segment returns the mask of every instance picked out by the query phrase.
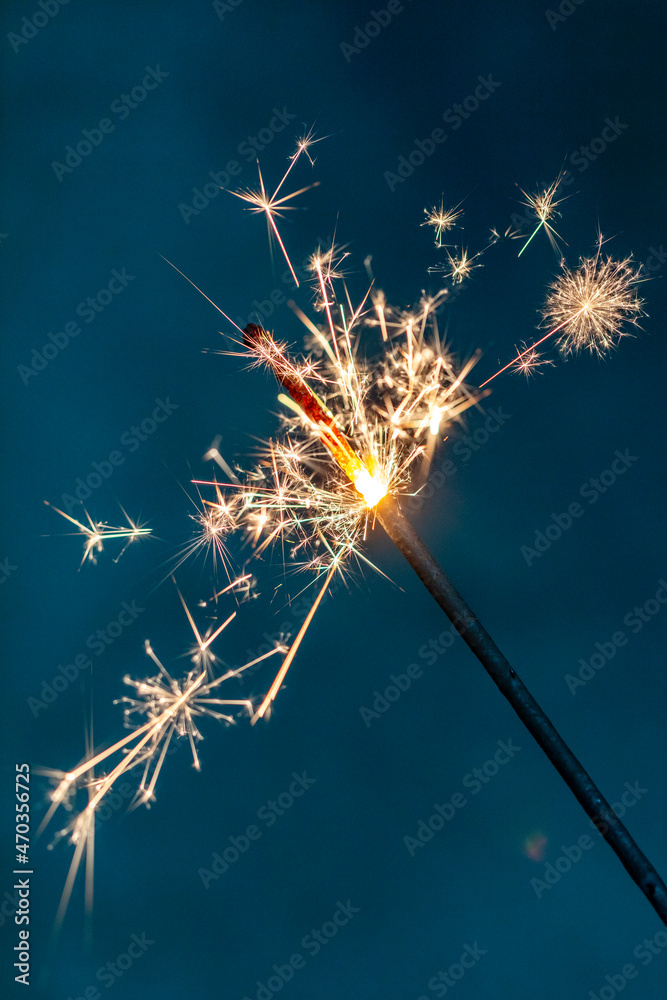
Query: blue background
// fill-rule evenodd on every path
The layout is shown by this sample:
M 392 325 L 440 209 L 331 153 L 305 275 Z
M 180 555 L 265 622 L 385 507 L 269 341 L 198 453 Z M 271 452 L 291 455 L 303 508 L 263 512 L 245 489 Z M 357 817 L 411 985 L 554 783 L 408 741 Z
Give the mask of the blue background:
M 148 674 L 144 640 L 176 671 L 192 637 L 171 584 L 156 586 L 193 529 L 190 479 L 211 475 L 202 457 L 218 433 L 226 459 L 241 462 L 277 427 L 273 380 L 222 353 L 223 318 L 159 257 L 170 259 L 235 319 L 281 288 L 312 315 L 310 290 L 283 283 L 284 260 L 269 255 L 264 224 L 224 191 L 186 222 L 181 208 L 232 159 L 243 168 L 229 187 L 255 186 L 257 169 L 242 144 L 269 124 L 276 107 L 295 117 L 260 153 L 267 184 L 277 183 L 304 125 L 327 137 L 294 172 L 293 189 L 319 179 L 281 226 L 293 259 L 299 262 L 335 229 L 352 254 L 351 293 L 364 294 L 366 254 L 390 302 L 406 307 L 440 286 L 428 268 L 442 259 L 422 221 L 425 207 L 464 201 L 464 244 L 474 251 L 520 212 L 520 191 L 550 182 L 564 165 L 574 178 L 558 224 L 570 265 L 593 251 L 599 224 L 614 255 L 654 265 L 666 233 L 664 169 L 664 3 L 585 0 L 554 19 L 539 2 L 410 2 L 358 53 L 340 49 L 370 20 L 372 4 L 244 0 L 226 11 L 208 2 L 73 2 L 36 30 L 21 24 L 42 10 L 36 3 L 4 2 L 2 13 L 4 112 L 2 235 L 5 516 L 1 556 L 13 568 L 1 588 L 5 621 L 3 813 L 11 818 L 14 762 L 69 769 L 83 756 L 85 721 L 92 696 L 96 745 L 122 736 L 122 676 Z M 365 569 L 319 611 L 268 722 L 226 730 L 205 719 L 201 773 L 193 771 L 186 746 L 167 760 L 153 807 L 111 817 L 97 834 L 94 930 L 87 938 L 80 883 L 56 945 L 48 943 L 72 849 L 35 842 L 31 934 L 34 995 L 65 1000 L 100 984 L 95 972 L 124 952 L 133 933 L 155 942 L 110 988 L 114 997 L 262 997 L 260 986 L 298 951 L 306 963 L 279 992 L 286 997 L 435 997 L 428 981 L 457 962 L 466 944 L 486 952 L 454 988 L 462 998 L 589 998 L 632 962 L 638 973 L 624 990 L 634 1000 L 665 997 L 667 949 L 644 966 L 632 951 L 662 925 L 608 847 L 593 833 L 594 846 L 539 899 L 530 883 L 591 828 L 576 801 L 460 639 L 429 667 L 418 650 L 448 627 L 441 613 L 380 529 L 367 540 L 366 553 L 393 582 Z M 512 375 L 496 380 L 489 404 L 510 418 L 411 518 L 419 531 L 609 799 L 617 802 L 627 781 L 646 790 L 624 819 L 662 875 L 667 872 L 664 718 L 667 612 L 661 610 L 574 696 L 565 682 L 667 578 L 664 521 L 664 262 L 641 289 L 648 303 L 644 330 L 604 361 L 585 356 L 547 368 L 531 382 Z M 515 343 L 531 338 L 558 261 L 541 232 L 519 260 L 514 240 L 495 246 L 442 319 L 461 357 L 481 347 L 480 381 L 510 359 Z M 86 502 L 92 517 L 116 524 L 119 503 L 155 533 L 113 563 L 114 548 L 77 572 L 81 543 L 50 508 L 119 447 L 125 460 Z M 283 595 L 303 582 L 282 576 L 279 552 L 256 568 L 260 598 L 242 606 L 216 648 L 228 664 L 240 663 L 288 618 Z M 498 740 L 511 740 L 522 749 L 413 858 L 403 841 L 496 752 Z M 501 86 L 394 192 L 383 177 L 490 73 Z M 133 599 L 144 611 L 94 663 L 92 693 L 89 670 L 35 716 L 28 703 Z M 532 566 L 520 552 L 610 464 L 617 448 L 638 459 Z M 20 370 L 123 267 L 134 279 L 43 370 L 27 379 Z M 252 823 L 262 836 L 206 890 L 198 873 Z M 366 726 L 360 711 L 413 662 L 424 672 L 387 712 Z M 80 164 L 58 179 L 52 164 L 107 116 L 116 127 Z M 348 900 L 360 911 L 314 956 L 300 942 Z M 316 782 L 270 827 L 256 815 L 303 771 Z M 166 397 L 178 408 L 135 452 L 118 442 Z M 167 75 L 123 120 L 110 105 L 141 82 L 149 65 Z M 191 606 L 213 589 L 208 567 L 183 568 L 178 579 Z M 627 127 L 593 160 L 577 156 L 616 116 Z M 1 976 L 12 988 L 15 930 L 4 909 Z M 283 304 L 266 322 L 295 344 L 303 330 Z M 273 677 L 271 664 L 237 690 L 260 697 Z M 46 782 L 34 775 L 32 807 L 36 821 L 45 809 Z M 546 838 L 541 861 L 526 854 L 530 837 Z M 466 431 L 456 428 L 439 454 L 443 461 Z M 3 893 L 12 886 L 10 853 L 2 871 Z M 483 425 L 483 414 L 471 412 L 468 433 Z M 202 628 L 216 608 L 196 610 Z

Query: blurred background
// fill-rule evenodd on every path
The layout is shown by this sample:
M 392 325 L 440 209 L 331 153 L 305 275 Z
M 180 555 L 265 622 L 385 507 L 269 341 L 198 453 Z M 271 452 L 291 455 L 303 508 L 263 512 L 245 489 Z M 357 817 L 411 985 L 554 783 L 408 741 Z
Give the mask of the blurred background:
M 460 204 L 465 213 L 453 239 L 475 253 L 513 224 L 529 235 L 521 196 L 570 172 L 557 228 L 568 264 L 594 253 L 599 226 L 611 255 L 644 264 L 647 318 L 611 357 L 558 360 L 531 379 L 505 374 L 437 454 L 454 469 L 409 517 L 593 777 L 664 877 L 667 794 L 664 786 L 667 611 L 656 596 L 667 574 L 664 520 L 665 342 L 664 5 L 658 2 L 433 2 L 114 2 L 4 1 L 2 8 L 3 128 L 1 242 L 4 308 L 4 527 L 1 547 L 4 636 L 2 979 L 13 989 L 13 765 L 70 769 L 82 758 L 92 703 L 96 747 L 122 737 L 123 675 L 149 675 L 144 639 L 177 675 L 193 636 L 168 575 L 172 558 L 193 535 L 194 480 L 211 478 L 204 455 L 217 435 L 226 460 L 243 464 L 277 427 L 277 384 L 224 351 L 233 328 L 162 257 L 172 262 L 238 323 L 258 312 L 278 335 L 298 347 L 304 330 L 284 301 L 291 297 L 314 319 L 310 286 L 293 287 L 279 252 L 271 259 L 264 221 L 226 191 L 257 185 L 257 155 L 269 190 L 278 183 L 304 129 L 324 138 L 293 169 L 286 192 L 318 181 L 280 225 L 291 258 L 299 264 L 332 234 L 350 250 L 348 285 L 356 301 L 366 292 L 365 257 L 391 304 L 407 308 L 442 285 L 429 269 L 445 259 L 424 222 L 424 209 Z M 386 576 L 359 571 L 320 608 L 268 722 L 226 728 L 204 719 L 198 773 L 185 743 L 167 759 L 151 809 L 110 809 L 98 827 L 93 928 L 87 931 L 81 877 L 56 944 L 51 933 L 73 848 L 51 843 L 59 822 L 32 846 L 31 938 L 33 996 L 56 998 L 207 996 L 230 998 L 436 997 L 487 998 L 664 997 L 667 938 L 656 915 L 483 671 L 381 530 L 369 535 L 365 552 Z M 499 241 L 439 319 L 459 357 L 484 352 L 474 374 L 482 382 L 532 338 L 559 260 L 541 231 L 518 260 L 519 240 Z M 225 664 L 241 664 L 295 618 L 284 599 L 305 582 L 283 574 L 278 551 L 256 566 L 257 590 L 215 645 Z M 79 569 L 83 540 L 45 501 L 80 518 L 76 489 L 92 519 L 121 525 L 124 511 L 153 531 L 115 562 L 120 543 Z M 200 562 L 179 569 L 179 584 L 201 628 L 237 608 L 233 600 L 211 606 L 211 565 Z M 584 512 L 540 555 L 522 553 L 575 501 Z M 275 675 L 272 662 L 235 687 L 239 697 L 261 697 Z M 31 807 L 35 827 L 46 809 L 47 781 L 33 773 Z M 447 136 L 409 172 L 405 165 L 436 128 Z M 619 451 L 628 457 L 622 475 L 606 475 Z M 395 699 L 392 675 L 412 678 L 408 688 Z

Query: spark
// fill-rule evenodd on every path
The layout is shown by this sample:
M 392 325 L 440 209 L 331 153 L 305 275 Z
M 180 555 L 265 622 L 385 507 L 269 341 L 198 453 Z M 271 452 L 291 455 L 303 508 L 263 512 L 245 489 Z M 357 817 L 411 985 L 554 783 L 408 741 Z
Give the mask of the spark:
M 210 647 L 235 617 L 235 611 L 219 626 L 202 634 L 179 590 L 179 597 L 196 641 L 191 657 L 192 666 L 180 680 L 173 676 L 155 653 L 149 640 L 145 644 L 145 652 L 158 671 L 142 680 L 125 675 L 124 682 L 134 693 L 118 699 L 124 706 L 124 722 L 130 733 L 105 749 L 91 754 L 70 772 L 46 771 L 58 783 L 50 796 L 50 805 L 38 831 L 42 832 L 60 808 L 73 813 L 79 791 L 84 789 L 88 802 L 56 835 L 54 843 L 65 837 L 75 847 L 57 915 L 58 925 L 64 919 L 79 868 L 85 854 L 93 849 L 96 812 L 119 779 L 131 775 L 139 777 L 137 789 L 130 808 L 150 804 L 155 798 L 155 788 L 171 742 L 175 738 L 185 738 L 189 744 L 194 768 L 200 770 L 201 764 L 197 745 L 203 738 L 199 725 L 202 719 L 213 719 L 228 726 L 235 723 L 238 712 L 253 716 L 252 700 L 223 697 L 220 688 L 225 682 L 275 654 L 285 652 L 284 647 L 278 646 L 238 668 L 229 669 L 220 675 L 215 674 L 217 659 Z M 247 575 L 230 583 L 225 592 L 244 586 L 248 579 Z M 110 768 L 107 774 L 95 774 L 100 764 Z M 87 882 L 92 879 L 92 863 L 87 863 Z M 87 884 L 87 897 L 92 891 L 92 884 Z
M 532 347 L 528 347 L 524 341 L 521 345 L 522 350 L 515 362 L 514 372 L 523 374 L 528 378 L 533 375 L 540 369 L 545 366 L 552 366 L 556 363 L 549 359 L 544 358 L 539 352 Z
M 463 210 L 458 205 L 450 209 L 444 209 L 444 202 L 442 200 L 439 208 L 434 207 L 424 210 L 427 219 L 422 223 L 422 226 L 432 226 L 435 230 L 435 240 L 436 246 L 443 247 L 442 238 L 443 233 L 456 226 L 458 220 L 463 214 Z
M 314 182 L 288 194 L 277 197 L 288 176 L 300 157 L 304 153 L 310 157 L 307 151 L 315 141 L 312 130 L 298 141 L 295 153 L 291 156 L 288 168 L 272 194 L 267 194 L 261 170 L 258 162 L 259 190 L 245 190 L 230 192 L 250 205 L 249 211 L 265 214 L 270 238 L 274 236 L 285 258 L 295 283 L 299 288 L 299 282 L 295 271 L 277 227 L 276 218 L 282 218 L 282 212 L 293 209 L 293 205 L 285 204 L 313 187 L 320 185 L 318 180 Z
M 113 559 L 114 563 L 118 562 L 130 544 L 139 538 L 151 535 L 151 529 L 133 522 L 121 506 L 129 527 L 114 527 L 102 522 L 94 522 L 84 507 L 84 514 L 88 524 L 83 523 L 52 505 L 46 500 L 45 504 L 78 528 L 78 534 L 85 536 L 84 552 L 80 565 L 80 569 L 86 561 L 96 564 L 97 560 L 97 555 L 103 551 L 105 542 L 114 539 L 125 539 L 125 544 L 120 553 Z
M 602 356 L 616 347 L 620 339 L 629 333 L 623 328 L 627 322 L 637 327 L 640 318 L 644 315 L 643 301 L 637 294 L 636 285 L 644 280 L 641 265 L 637 266 L 631 256 L 619 261 L 601 255 L 602 241 L 600 236 L 596 256 L 580 259 L 579 267 L 573 272 L 564 264 L 562 274 L 552 283 L 542 314 L 542 325 L 557 324 L 551 334 L 563 330 L 557 342 L 560 352 L 565 355 L 583 350 Z
M 460 248 L 458 253 L 452 253 L 448 250 L 446 251 L 447 259 L 447 263 L 433 266 L 429 269 L 429 273 L 443 273 L 445 277 L 450 279 L 454 285 L 460 284 L 469 277 L 473 271 L 484 265 L 475 262 L 496 240 L 492 238 L 492 242 L 482 250 L 470 257 L 467 249 Z
M 544 227 L 554 251 L 558 254 L 558 247 L 555 239 L 562 239 L 550 223 L 549 220 L 562 214 L 556 210 L 558 206 L 570 196 L 556 200 L 556 196 L 564 176 L 564 170 L 561 170 L 558 176 L 547 188 L 541 189 L 532 194 L 520 189 L 526 200 L 520 204 L 525 205 L 537 218 L 538 224 L 519 252 L 519 258 L 540 229 Z
M 453 255 L 447 252 L 448 264 L 443 267 L 446 276 L 450 277 L 454 284 L 460 283 L 470 276 L 471 272 L 482 265 L 472 263 L 479 254 L 469 258 L 467 249 L 462 249 L 458 255 Z
M 220 485 L 215 483 L 215 500 L 204 499 L 198 491 L 198 502 L 189 497 L 196 511 L 188 516 L 196 524 L 196 529 L 192 537 L 175 556 L 171 564 L 170 575 L 174 574 L 188 559 L 195 559 L 199 556 L 210 557 L 216 578 L 219 561 L 222 565 L 228 578 L 231 578 L 231 561 L 226 543 L 228 536 L 238 527 L 238 517 L 235 503 L 223 494 Z M 234 480 L 237 484 L 239 480 L 234 476 Z
M 284 439 L 267 442 L 260 450 L 257 465 L 221 490 L 222 484 L 197 480 L 197 487 L 208 485 L 216 491 L 215 505 L 231 510 L 235 528 L 258 557 L 280 544 L 287 566 L 287 551 L 297 570 L 314 570 L 317 592 L 310 611 L 253 721 L 265 716 L 273 702 L 316 611 L 336 573 L 344 578 L 352 563 L 374 567 L 363 553 L 361 544 L 381 498 L 406 491 L 415 464 L 427 467 L 442 429 L 480 399 L 480 394 L 465 384 L 477 356 L 459 369 L 439 337 L 436 314 L 448 293 L 445 289 L 433 297 L 423 296 L 415 309 L 405 313 L 390 307 L 381 291 L 369 289 L 354 306 L 345 287 L 342 302 L 337 291 L 344 253 L 333 246 L 324 253 L 320 248 L 312 260 L 319 309 L 324 315 L 324 325 L 317 325 L 292 302 L 291 306 L 306 327 L 314 355 L 295 360 L 287 346 L 262 327 L 251 323 L 244 329 L 244 346 L 255 364 L 270 368 L 282 388 Z M 363 335 L 377 331 L 382 335 L 382 347 L 364 358 L 359 351 Z
M 189 283 L 204 298 L 229 322 L 240 332 L 242 332 L 241 328 L 208 296 L 183 272 L 164 256 L 160 255 L 162 258 L 167 263 Z
M 638 296 L 636 285 L 645 280 L 641 265 L 636 265 L 631 255 L 619 261 L 602 255 L 603 237 L 599 234 L 596 255 L 580 259 L 578 269 L 572 270 L 563 262 L 561 275 L 552 282 L 542 313 L 541 326 L 555 326 L 482 384 L 482 388 L 509 368 L 522 362 L 525 357 L 550 338 L 560 333 L 556 343 L 563 357 L 584 349 L 600 357 L 616 347 L 620 339 L 630 334 L 623 327 L 628 323 L 638 327 L 640 318 L 645 315 L 643 300 Z
M 231 480 L 237 483 L 239 482 L 238 478 L 221 454 L 219 450 L 219 446 L 223 436 L 217 435 L 210 447 L 203 457 L 203 461 L 214 460 Z
M 295 151 L 289 159 L 295 160 L 300 156 L 305 153 L 311 165 L 314 166 L 314 161 L 310 154 L 309 150 L 311 146 L 329 137 L 325 136 L 317 138 L 315 136 L 314 125 L 311 128 L 304 132 L 302 136 L 297 138 Z

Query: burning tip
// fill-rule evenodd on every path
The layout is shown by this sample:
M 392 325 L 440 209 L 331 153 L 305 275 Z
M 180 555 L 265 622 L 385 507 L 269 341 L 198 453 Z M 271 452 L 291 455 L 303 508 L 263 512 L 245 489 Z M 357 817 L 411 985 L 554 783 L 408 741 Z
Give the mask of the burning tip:
M 247 324 L 243 331 L 243 341 L 245 346 L 252 350 L 256 350 L 264 344 L 271 341 L 271 336 L 261 326 L 254 324 Z

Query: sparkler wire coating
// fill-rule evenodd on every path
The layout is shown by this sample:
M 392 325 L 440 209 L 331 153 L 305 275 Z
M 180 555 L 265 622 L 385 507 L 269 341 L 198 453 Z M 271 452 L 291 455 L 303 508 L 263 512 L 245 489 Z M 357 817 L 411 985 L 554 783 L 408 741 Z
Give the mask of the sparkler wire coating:
M 378 520 L 458 631 L 559 773 L 602 835 L 617 855 L 631 877 L 648 899 L 662 920 L 667 924 L 667 887 L 580 763 L 467 604 L 455 589 L 442 569 L 404 516 L 393 498 L 385 496 L 376 507 Z

